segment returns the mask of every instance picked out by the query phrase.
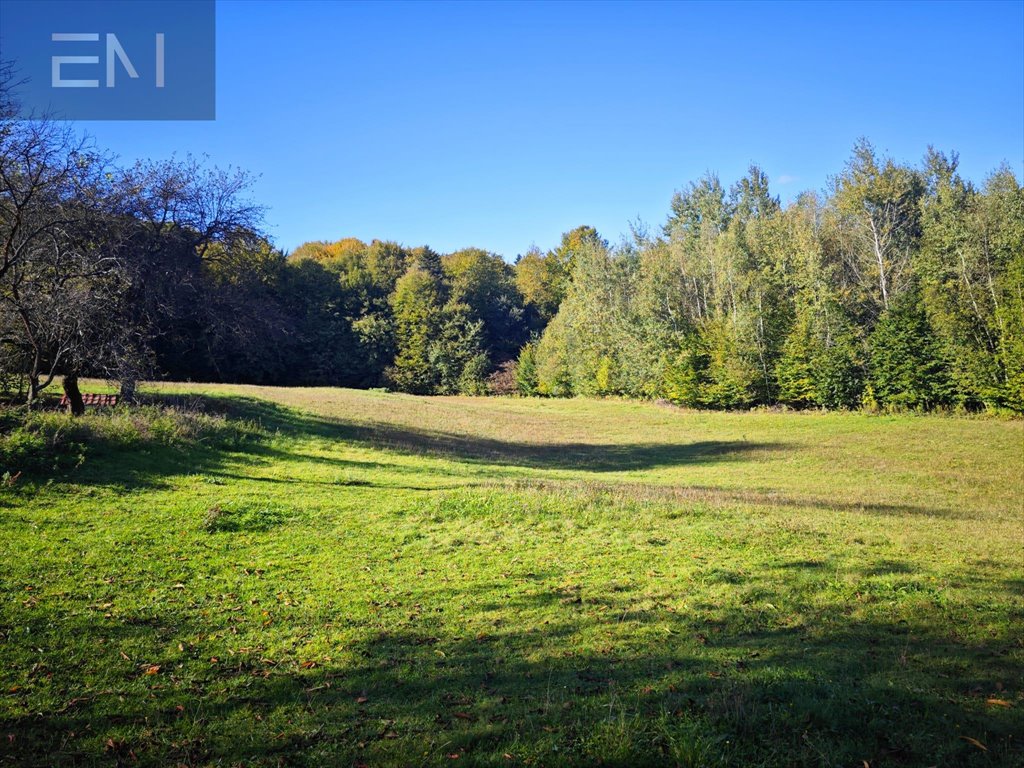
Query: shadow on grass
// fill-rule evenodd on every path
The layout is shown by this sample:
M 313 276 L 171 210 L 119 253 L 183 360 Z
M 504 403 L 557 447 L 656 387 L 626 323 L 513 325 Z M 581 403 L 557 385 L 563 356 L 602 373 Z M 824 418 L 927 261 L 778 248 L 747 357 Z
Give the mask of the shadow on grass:
M 993 634 L 983 642 L 960 641 L 936 626 L 900 619 L 851 622 L 837 607 L 820 613 L 813 627 L 756 619 L 743 607 L 723 610 L 717 620 L 658 612 L 671 632 L 656 639 L 644 630 L 650 611 L 630 612 L 628 596 L 600 595 L 600 599 L 568 602 L 552 594 L 558 617 L 538 626 L 528 605 L 519 609 L 523 621 L 465 638 L 430 620 L 389 615 L 352 633 L 344 664 L 323 653 L 277 652 L 271 660 L 260 646 L 240 649 L 228 658 L 216 637 L 241 631 L 249 644 L 260 638 L 245 626 L 260 617 L 215 615 L 197 624 L 197 614 L 169 608 L 132 620 L 62 618 L 63 629 L 96 649 L 92 656 L 68 666 L 53 634 L 56 616 L 43 613 L 19 623 L 41 647 L 20 691 L 5 692 L 4 710 L 23 714 L 0 716 L 0 763 L 26 766 L 109 765 L 451 765 L 577 765 L 640 766 L 706 764 L 781 766 L 842 765 L 898 766 L 953 765 L 1017 765 L 1023 760 L 1020 706 L 991 706 L 991 698 L 1012 699 L 1023 671 L 1012 630 Z M 29 703 L 27 693 L 36 687 L 59 691 L 64 703 L 43 711 Z M 455 588 L 442 598 L 447 606 L 460 595 Z M 5 622 L 0 629 L 8 641 L 15 627 Z
M 833 498 L 795 497 L 772 491 L 747 490 L 724 487 L 692 485 L 681 486 L 631 482 L 610 482 L 515 478 L 510 483 L 513 487 L 567 491 L 572 489 L 581 494 L 606 494 L 621 500 L 642 500 L 691 506 L 695 503 L 726 504 L 739 504 L 770 507 L 829 510 L 887 516 L 910 514 L 961 519 L 982 518 L 971 509 L 903 504 L 890 504 L 859 501 L 849 502 Z
M 287 435 L 336 440 L 408 454 L 450 459 L 469 464 L 603 473 L 635 471 L 685 465 L 751 461 L 771 453 L 799 450 L 794 446 L 782 442 L 724 441 L 697 441 L 686 443 L 591 444 L 587 443 L 526 443 L 398 426 L 386 423 L 363 424 L 314 415 L 259 399 L 235 396 L 221 397 L 203 395 L 187 397 L 186 402 L 262 425 L 265 429 Z M 688 502 L 737 503 L 769 506 L 829 509 L 883 515 L 911 514 L 960 518 L 976 517 L 970 509 L 859 501 L 848 502 L 837 499 L 798 498 L 777 493 L 701 486 L 678 487 L 626 482 L 607 483 L 516 479 L 514 483 L 537 487 L 579 488 L 585 492 L 596 490 L 653 500 Z M 356 468 L 367 463 L 317 457 L 314 461 L 330 461 Z M 409 489 L 432 490 L 427 487 L 410 485 Z M 504 479 L 499 471 L 492 479 Z M 176 402 L 166 396 L 162 402 Z M 280 456 L 295 457 L 292 452 Z M 388 464 L 389 471 L 399 469 Z
M 174 446 L 145 443 L 135 446 L 105 445 L 102 439 L 87 447 L 91 455 L 83 467 L 66 474 L 66 479 L 79 484 L 118 485 L 127 489 L 159 486 L 167 476 L 223 473 L 227 466 L 247 457 L 253 462 L 266 464 L 304 456 L 273 437 L 315 438 L 340 441 L 410 455 L 443 458 L 480 466 L 519 467 L 542 469 L 572 469 L 590 472 L 630 471 L 669 466 L 745 460 L 751 454 L 785 449 L 783 444 L 740 441 L 698 441 L 687 443 L 647 443 L 600 445 L 584 443 L 522 443 L 380 423 L 365 424 L 316 416 L 255 398 L 200 396 L 146 396 L 146 404 L 171 406 L 217 414 L 259 425 L 262 436 L 229 446 L 211 445 L 199 442 Z M 359 469 L 368 462 L 318 456 L 309 460 Z
M 534 443 L 512 442 L 477 436 L 406 427 L 380 422 L 364 424 L 307 414 L 263 400 L 236 397 L 221 398 L 203 397 L 204 406 L 214 410 L 220 408 L 237 417 L 257 422 L 266 428 L 288 434 L 340 440 L 412 454 L 452 458 L 460 461 L 545 469 L 576 469 L 595 472 L 629 471 L 684 464 L 741 460 L 745 454 L 785 449 L 785 444 L 742 441 L 699 441 L 688 443 L 644 443 L 603 445 L 586 443 Z
M 147 444 L 128 447 L 100 443 L 90 446 L 93 456 L 81 467 L 63 478 L 78 485 L 114 485 L 126 490 L 162 487 L 168 477 L 196 474 L 232 479 L 342 487 L 346 482 L 245 476 L 228 470 L 242 462 L 265 466 L 284 461 L 302 460 L 360 471 L 382 470 L 411 476 L 409 483 L 377 483 L 363 478 L 346 484 L 377 488 L 433 491 L 503 482 L 566 491 L 575 488 L 584 493 L 604 492 L 623 497 L 688 504 L 695 502 L 826 509 L 884 515 L 910 514 L 962 518 L 973 517 L 972 510 L 797 497 L 766 491 L 697 486 L 663 486 L 641 483 L 510 478 L 502 469 L 511 467 L 546 470 L 573 470 L 592 473 L 625 472 L 676 466 L 751 461 L 770 453 L 797 449 L 781 442 L 703 441 L 676 443 L 591 444 L 587 443 L 525 443 L 376 422 L 362 423 L 315 415 L 258 398 L 202 395 L 147 395 L 144 403 L 201 411 L 257 425 L 259 437 L 228 447 L 200 442 L 175 446 Z M 440 485 L 416 482 L 422 470 L 407 465 L 377 461 L 304 454 L 297 446 L 289 445 L 287 438 L 328 440 L 381 449 L 400 454 L 452 460 L 473 467 L 472 477 L 455 484 Z

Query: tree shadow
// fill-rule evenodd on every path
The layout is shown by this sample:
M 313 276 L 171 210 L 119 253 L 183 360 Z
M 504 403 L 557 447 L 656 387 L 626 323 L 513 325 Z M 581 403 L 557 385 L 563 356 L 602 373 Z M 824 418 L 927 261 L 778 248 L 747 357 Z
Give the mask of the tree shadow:
M 807 766 L 820 764 L 894 766 L 1017 764 L 1024 756 L 1019 738 L 1024 720 L 1019 706 L 992 706 L 991 699 L 1012 700 L 1023 671 L 1012 626 L 982 641 L 959 640 L 935 626 L 905 619 L 852 621 L 838 608 L 824 610 L 813 627 L 766 620 L 752 625 L 747 608 L 724 609 L 717 620 L 660 611 L 630 611 L 630 596 L 609 592 L 591 601 L 566 601 L 551 594 L 555 617 L 537 625 L 535 606 L 521 604 L 513 612 L 523 619 L 464 637 L 426 619 L 385 628 L 364 627 L 353 635 L 342 662 L 312 651 L 279 650 L 270 658 L 242 617 L 213 616 L 200 623 L 198 613 L 166 607 L 157 613 L 99 620 L 95 611 L 60 617 L 42 612 L 18 626 L 0 625 L 4 640 L 23 630 L 49 651 L 30 668 L 25 685 L 55 689 L 62 704 L 41 708 L 16 690 L 5 694 L 24 714 L 0 716 L 0 763 L 27 766 L 110 765 L 382 765 L 509 764 L 641 766 L 688 764 L 687 754 L 725 765 Z M 54 620 L 76 637 L 96 641 L 94 657 L 69 666 L 63 662 Z M 642 634 L 653 617 L 669 629 L 657 642 Z M 225 652 L 233 628 L 252 646 Z M 106 665 L 101 684 L 87 682 Z M 442 599 L 466 597 L 457 590 Z
M 596 473 L 624 472 L 672 466 L 740 461 L 761 453 L 786 449 L 784 444 L 746 441 L 696 441 L 685 443 L 592 444 L 579 442 L 529 443 L 410 427 L 381 422 L 364 423 L 314 415 L 256 398 L 241 397 L 146 395 L 142 403 L 224 416 L 228 419 L 257 425 L 247 438 L 226 443 L 207 439 L 167 444 L 144 438 L 126 445 L 97 434 L 87 440 L 83 462 L 39 474 L 39 479 L 51 478 L 80 485 L 115 487 L 124 490 L 169 487 L 170 478 L 185 475 L 204 475 L 243 479 L 229 470 L 242 462 L 262 467 L 293 459 L 354 469 L 379 469 L 411 475 L 420 475 L 424 470 L 394 462 L 304 454 L 298 443 L 289 444 L 290 438 L 340 441 L 356 446 L 383 450 L 393 454 L 454 461 L 474 468 L 475 482 L 501 479 L 505 468 L 568 470 Z M 437 486 L 408 482 L 409 489 L 432 490 Z M 19 490 L 33 492 L 36 486 L 27 481 Z
M 907 514 L 958 519 L 983 519 L 983 515 L 963 507 L 948 507 L 926 506 L 903 503 L 895 504 L 865 501 L 844 501 L 834 498 L 799 497 L 768 490 L 758 490 L 700 485 L 664 485 L 631 481 L 603 482 L 599 480 L 580 481 L 543 478 L 515 478 L 511 482 L 514 487 L 567 491 L 574 489 L 582 495 L 604 493 L 618 498 L 659 502 L 675 505 L 705 503 L 718 505 L 731 504 L 742 504 L 766 507 L 830 510 L 886 516 L 902 516 Z
M 169 404 L 181 403 L 256 423 L 271 431 L 300 436 L 337 440 L 409 454 L 454 459 L 462 462 L 542 469 L 573 469 L 592 472 L 612 472 L 642 470 L 670 466 L 744 460 L 745 455 L 783 450 L 791 446 L 778 442 L 726 441 L 697 441 L 686 443 L 660 443 L 602 444 L 575 442 L 536 443 L 508 441 L 479 436 L 402 426 L 384 422 L 357 422 L 309 414 L 261 399 L 233 396 L 190 396 L 183 398 L 152 396 L 154 401 Z
M 578 442 L 519 442 L 377 422 L 360 422 L 316 415 L 259 398 L 230 395 L 147 395 L 141 402 L 219 415 L 258 426 L 258 437 L 228 446 L 205 443 L 182 445 L 145 444 L 129 446 L 96 442 L 84 466 L 57 475 L 73 484 L 115 487 L 124 490 L 169 487 L 171 478 L 190 474 L 230 479 L 340 487 L 344 485 L 429 491 L 502 483 L 525 487 L 607 493 L 639 499 L 691 505 L 696 502 L 836 510 L 891 516 L 911 514 L 965 519 L 979 517 L 972 509 L 793 496 L 772 491 L 694 485 L 678 486 L 621 481 L 527 478 L 508 474 L 507 469 L 569 470 L 597 475 L 672 467 L 756 461 L 770 454 L 799 449 L 786 443 L 749 440 L 598 444 Z M 240 464 L 271 466 L 284 461 L 302 461 L 365 472 L 382 471 L 410 476 L 409 483 L 379 483 L 363 478 L 349 482 L 250 477 L 231 470 Z M 456 485 L 416 482 L 426 469 L 387 459 L 387 454 L 456 461 L 471 472 Z M 307 454 L 289 438 L 347 442 L 352 446 L 384 450 L 381 460 Z M 21 490 L 35 491 L 32 484 Z

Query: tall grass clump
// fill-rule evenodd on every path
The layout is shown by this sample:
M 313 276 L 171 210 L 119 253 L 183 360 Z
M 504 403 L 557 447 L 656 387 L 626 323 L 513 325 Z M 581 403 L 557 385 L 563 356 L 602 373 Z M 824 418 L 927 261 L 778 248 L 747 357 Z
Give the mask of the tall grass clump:
M 19 407 L 0 410 L 0 471 L 12 476 L 20 472 L 34 473 L 71 468 L 84 462 L 90 449 L 98 447 L 113 450 L 128 450 L 157 446 L 183 449 L 200 444 L 227 450 L 238 448 L 262 436 L 260 428 L 253 423 L 193 409 L 161 405 L 145 405 L 91 411 L 80 417 L 57 411 L 27 412 Z

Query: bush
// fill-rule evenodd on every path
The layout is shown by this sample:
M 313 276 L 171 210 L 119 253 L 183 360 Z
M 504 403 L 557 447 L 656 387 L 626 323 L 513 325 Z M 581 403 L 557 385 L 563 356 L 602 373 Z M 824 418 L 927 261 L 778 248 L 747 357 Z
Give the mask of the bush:
M 26 471 L 30 472 L 47 469 L 57 469 L 62 459 L 66 460 L 72 452 L 71 450 L 59 451 L 56 443 L 42 433 L 20 426 L 0 436 L 0 468 L 7 477 Z M 62 446 L 66 448 L 73 448 L 77 446 Z
M 481 353 L 470 358 L 465 364 L 458 381 L 458 394 L 469 395 L 486 395 L 488 390 L 485 376 L 488 366 L 487 356 Z
M 536 362 L 536 342 L 529 342 L 522 348 L 515 369 L 515 384 L 519 393 L 525 396 L 532 396 L 538 394 L 538 374 Z
M 486 384 L 487 394 L 494 396 L 504 396 L 513 395 L 518 392 L 518 367 L 516 361 L 506 361 L 487 377 Z

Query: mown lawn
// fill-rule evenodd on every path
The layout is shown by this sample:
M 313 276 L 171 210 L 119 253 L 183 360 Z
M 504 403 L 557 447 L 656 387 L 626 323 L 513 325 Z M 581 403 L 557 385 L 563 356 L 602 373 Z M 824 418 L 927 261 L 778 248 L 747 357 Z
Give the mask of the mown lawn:
M 1024 421 L 852 414 L 702 413 L 617 401 L 433 398 L 343 390 L 164 384 L 159 396 L 258 422 L 262 435 L 237 443 L 92 442 L 81 465 L 24 475 L 0 491 L 0 765 L 199 766 L 570 765 L 897 766 L 1024 765 Z

